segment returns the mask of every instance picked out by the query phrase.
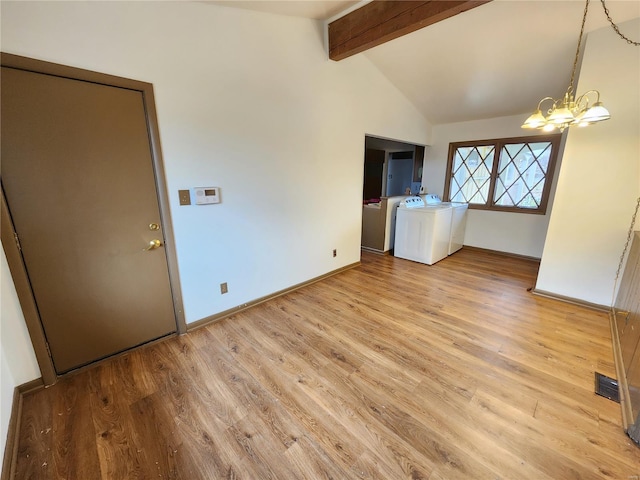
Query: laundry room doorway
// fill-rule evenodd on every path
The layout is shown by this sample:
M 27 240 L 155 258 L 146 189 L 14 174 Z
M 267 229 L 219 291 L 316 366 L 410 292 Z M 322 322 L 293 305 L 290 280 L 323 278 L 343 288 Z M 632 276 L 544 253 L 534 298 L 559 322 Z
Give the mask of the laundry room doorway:
M 416 194 L 420 193 L 425 149 L 424 146 L 367 135 L 365 139 L 365 150 L 363 184 L 363 202 L 361 248 L 378 253 L 388 253 L 393 247 L 395 209 L 404 196 L 411 193 Z

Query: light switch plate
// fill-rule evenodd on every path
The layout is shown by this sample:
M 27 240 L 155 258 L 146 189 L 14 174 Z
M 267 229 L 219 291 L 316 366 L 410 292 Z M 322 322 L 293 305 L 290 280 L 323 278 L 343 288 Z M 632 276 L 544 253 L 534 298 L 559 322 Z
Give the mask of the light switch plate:
M 190 205 L 191 205 L 190 190 L 186 189 L 188 190 L 180 190 L 178 191 L 179 195 L 179 201 L 181 206 Z

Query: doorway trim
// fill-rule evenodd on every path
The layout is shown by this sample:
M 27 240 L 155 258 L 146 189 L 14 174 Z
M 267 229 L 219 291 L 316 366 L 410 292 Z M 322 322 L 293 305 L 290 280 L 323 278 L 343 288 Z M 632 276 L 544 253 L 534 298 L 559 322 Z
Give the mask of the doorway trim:
M 159 207 L 162 223 L 169 278 L 176 323 L 177 334 L 184 334 L 187 330 L 180 285 L 177 257 L 169 206 L 169 200 L 162 155 L 153 89 L 153 85 L 149 83 L 58 64 L 1 52 L 0 59 L 0 66 L 38 73 L 138 91 L 142 94 Z M 1 196 L 1 239 L 18 297 L 45 386 L 54 384 L 58 378 L 47 344 L 46 338 L 36 304 L 35 299 L 17 240 L 14 236 L 15 231 L 3 190 Z

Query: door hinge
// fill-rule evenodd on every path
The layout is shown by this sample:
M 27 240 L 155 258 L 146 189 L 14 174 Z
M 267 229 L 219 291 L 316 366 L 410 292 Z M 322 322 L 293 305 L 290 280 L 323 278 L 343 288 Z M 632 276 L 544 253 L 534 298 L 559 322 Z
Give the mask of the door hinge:
M 52 355 L 50 347 L 48 342 L 45 341 L 45 344 L 46 348 L 49 358 L 52 358 Z
M 16 245 L 19 251 L 21 252 L 22 250 L 19 238 L 17 233 L 15 232 L 13 233 Z

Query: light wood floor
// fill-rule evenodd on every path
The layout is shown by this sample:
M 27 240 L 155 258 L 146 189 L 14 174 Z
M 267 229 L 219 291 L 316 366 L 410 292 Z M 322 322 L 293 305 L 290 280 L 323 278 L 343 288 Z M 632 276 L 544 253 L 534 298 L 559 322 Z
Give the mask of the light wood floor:
M 208 479 L 511 479 L 634 479 L 640 477 L 640 450 L 621 430 L 619 405 L 594 394 L 594 371 L 614 376 L 607 315 L 527 293 L 538 271 L 536 262 L 465 249 L 432 267 L 387 256 L 364 254 L 361 266 L 193 332 L 130 352 L 25 398 L 15 479 Z

